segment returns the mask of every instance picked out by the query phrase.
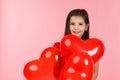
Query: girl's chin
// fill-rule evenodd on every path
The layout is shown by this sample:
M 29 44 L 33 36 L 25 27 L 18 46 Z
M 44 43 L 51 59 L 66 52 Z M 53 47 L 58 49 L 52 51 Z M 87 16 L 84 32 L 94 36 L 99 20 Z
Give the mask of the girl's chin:
M 81 37 L 80 34 L 72 34 L 76 36 Z

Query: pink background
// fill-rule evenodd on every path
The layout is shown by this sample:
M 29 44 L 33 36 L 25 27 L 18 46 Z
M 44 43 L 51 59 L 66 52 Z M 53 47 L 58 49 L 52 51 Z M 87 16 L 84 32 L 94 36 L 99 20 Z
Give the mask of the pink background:
M 23 69 L 26 63 L 34 59 L 38 59 L 40 55 L 43 50 L 48 47 L 53 45 L 54 43 L 55 42 L 60 41 L 63 36 L 64 30 L 65 20 L 68 13 L 71 9 L 78 8 L 84 8 L 88 11 L 90 19 L 90 33 L 91 37 L 100 38 L 98 39 L 102 40 L 105 46 L 105 53 L 99 63 L 100 63 L 100 68 L 99 75 L 97 80 L 120 80 L 119 74 L 120 72 L 120 64 L 119 66 L 120 57 L 119 59 L 120 53 L 120 35 L 119 37 L 120 31 L 120 1 L 118 0 L 66 0 L 1 0 L 0 3 L 0 80 L 25 80 L 23 73 Z

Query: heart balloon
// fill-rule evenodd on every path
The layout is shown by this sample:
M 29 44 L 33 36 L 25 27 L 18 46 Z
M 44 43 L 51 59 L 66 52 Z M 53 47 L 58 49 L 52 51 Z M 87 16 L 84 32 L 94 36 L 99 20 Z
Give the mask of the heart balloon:
M 28 62 L 24 68 L 24 75 L 27 79 L 28 80 L 38 80 L 39 79 L 40 67 L 40 60 L 38 59 L 34 60 L 33 60 L 29 62 Z
M 61 71 L 59 80 L 92 80 L 93 72 L 93 70 L 94 66 L 93 68 L 94 63 L 93 65 L 93 60 L 87 53 L 79 51 L 75 51 L 69 58 L 66 63 L 63 67 Z
M 64 36 L 61 41 L 60 46 L 60 48 L 61 54 L 65 61 L 67 61 L 70 56 L 74 51 L 78 50 L 89 54 L 93 59 L 94 63 L 95 63 L 103 56 L 104 52 L 104 44 L 100 40 L 95 38 L 91 38 L 87 40 L 83 40 L 78 37 L 74 35 L 70 34 L 71 35 Z
M 28 80 L 49 80 L 49 79 L 53 80 L 57 80 L 59 76 L 60 70 L 61 69 L 60 62 L 59 50 L 57 48 L 53 47 L 48 47 L 50 48 L 46 48 L 42 53 L 40 57 L 40 59 L 34 60 L 26 64 L 25 68 L 24 69 L 24 74 L 27 79 Z

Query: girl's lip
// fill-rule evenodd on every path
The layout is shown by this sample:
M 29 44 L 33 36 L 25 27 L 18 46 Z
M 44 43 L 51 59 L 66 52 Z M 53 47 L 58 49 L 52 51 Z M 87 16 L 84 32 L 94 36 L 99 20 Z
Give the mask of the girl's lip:
M 77 34 L 81 32 L 82 31 L 73 31 L 73 33 Z

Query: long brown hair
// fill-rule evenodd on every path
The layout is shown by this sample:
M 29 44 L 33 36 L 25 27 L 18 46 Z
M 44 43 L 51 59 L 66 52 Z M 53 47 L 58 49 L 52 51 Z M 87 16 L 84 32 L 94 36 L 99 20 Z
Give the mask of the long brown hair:
M 65 33 L 63 34 L 66 35 L 71 34 L 70 29 L 70 20 L 72 16 L 82 16 L 86 24 L 89 24 L 89 17 L 87 11 L 84 9 L 75 9 L 71 11 L 68 15 L 66 19 Z M 87 31 L 86 30 L 81 38 L 82 39 L 84 40 L 89 39 L 89 25 Z

